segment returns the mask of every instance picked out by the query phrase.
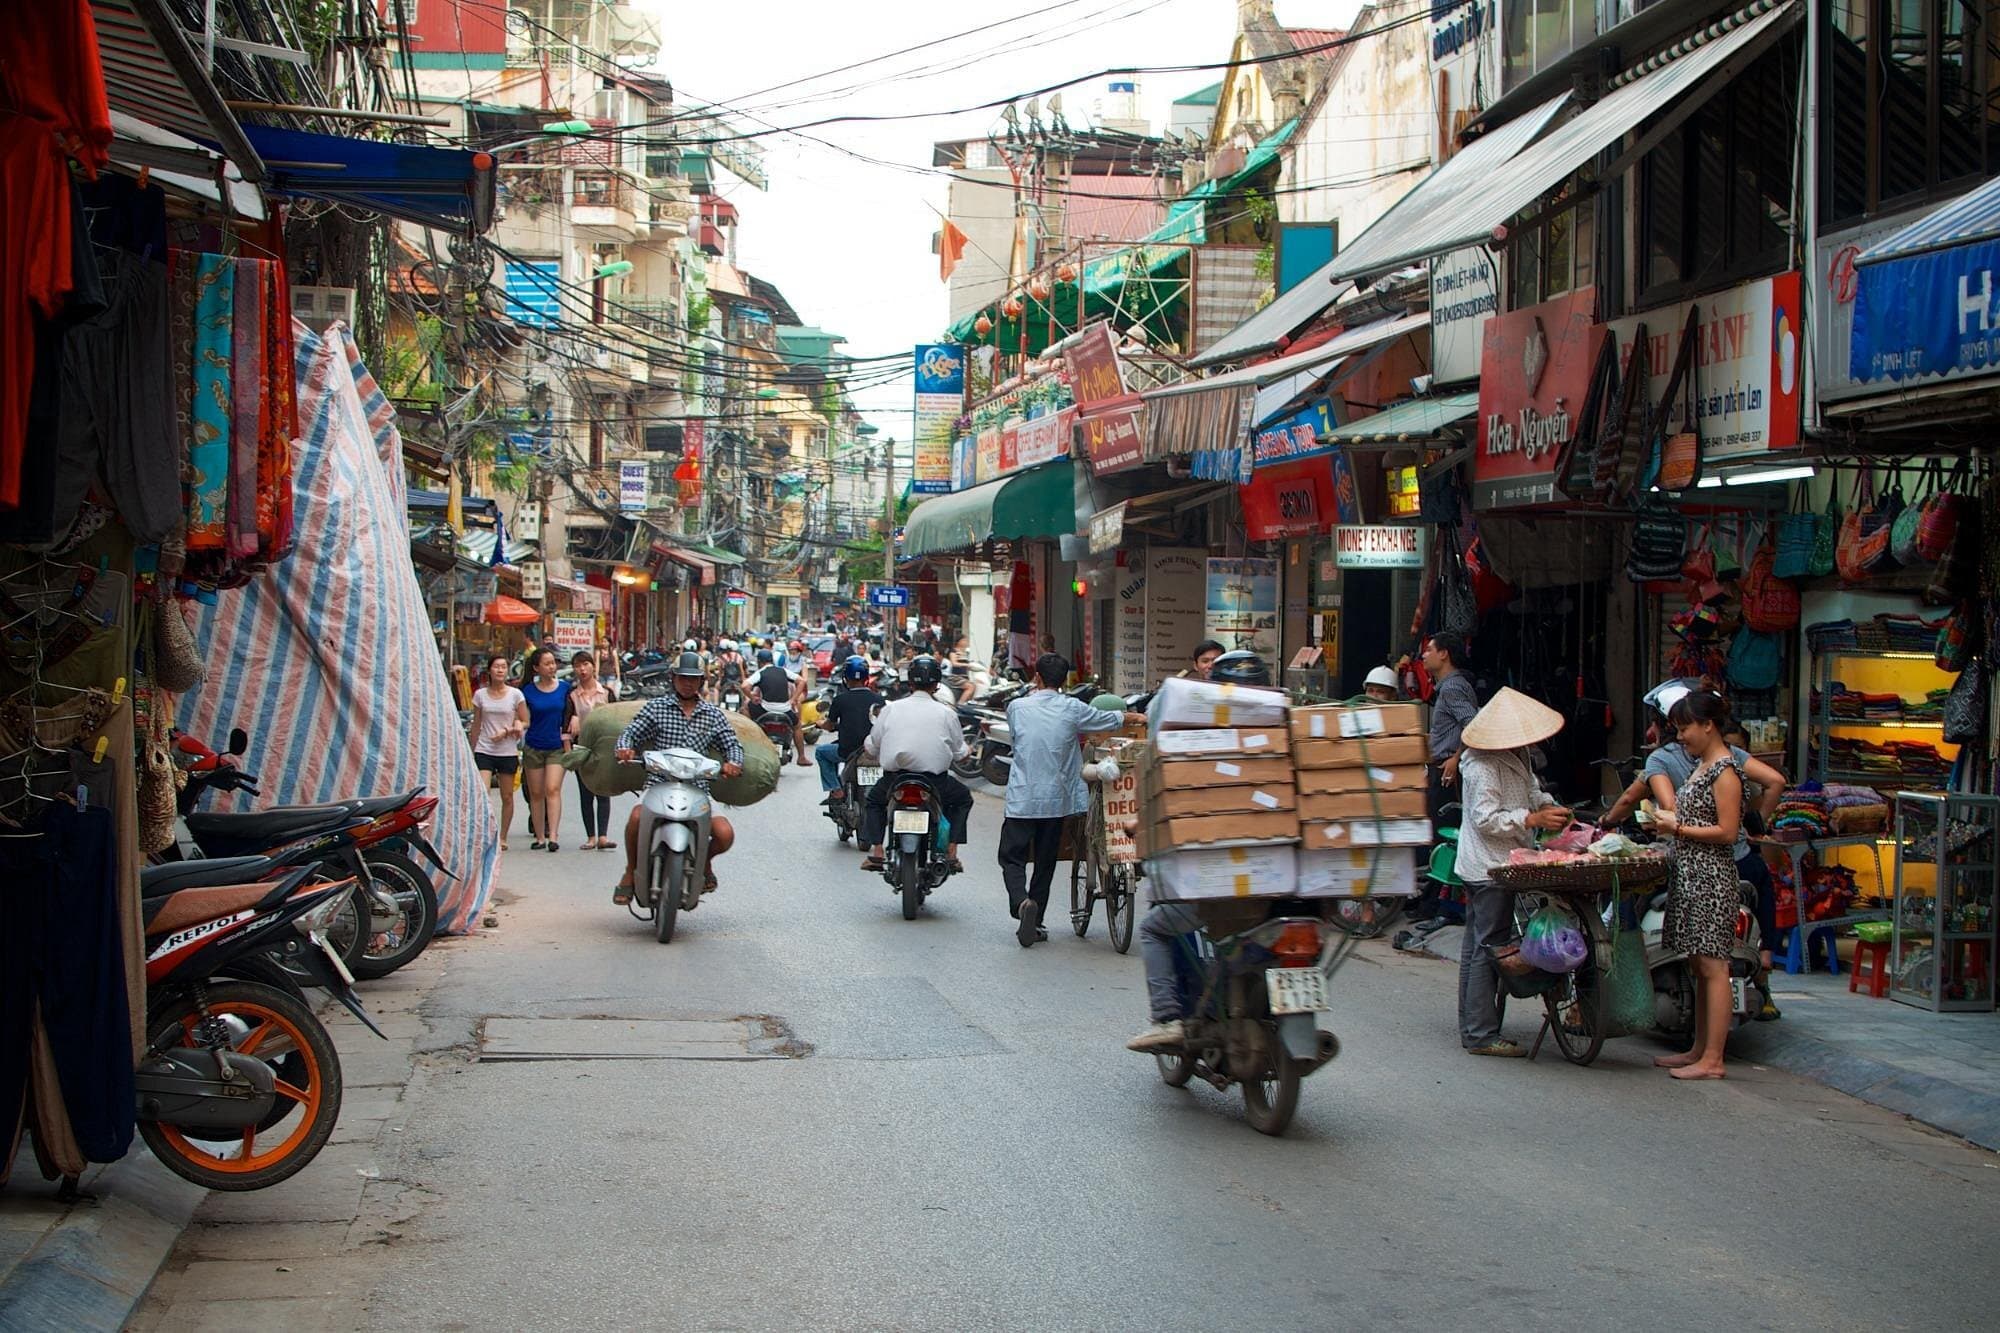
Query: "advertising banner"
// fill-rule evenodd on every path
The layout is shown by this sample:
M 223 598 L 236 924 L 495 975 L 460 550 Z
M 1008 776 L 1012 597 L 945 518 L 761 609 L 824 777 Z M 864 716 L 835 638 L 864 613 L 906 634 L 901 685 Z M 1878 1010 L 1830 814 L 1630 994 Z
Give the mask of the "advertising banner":
M 552 643 L 564 660 L 577 651 L 590 651 L 595 647 L 597 635 L 597 617 L 588 613 L 557 612 L 553 618 Z
M 1144 555 L 1140 552 L 1131 563 L 1119 565 L 1114 586 L 1112 674 L 1114 691 L 1130 698 L 1152 689 L 1152 678 L 1148 673 L 1148 645 L 1147 580 Z
M 1586 287 L 1564 297 L 1491 317 L 1483 329 L 1478 423 L 1473 472 L 1473 503 L 1476 510 L 1551 503 L 1554 498 L 1553 472 L 1556 456 L 1578 428 L 1573 412 L 1581 407 L 1606 330 L 1593 322 L 1594 287 Z
M 690 418 L 684 423 L 683 438 L 683 461 L 699 464 L 703 460 L 705 452 L 705 420 L 701 418 Z
M 648 507 L 648 492 L 649 464 L 644 461 L 622 461 L 619 465 L 619 506 L 622 513 L 644 513 Z
M 915 348 L 915 403 L 912 493 L 933 494 L 950 492 L 953 483 L 952 450 L 955 426 L 964 409 L 965 361 L 962 349 L 954 344 L 920 345 Z
M 1252 463 L 1253 469 L 1332 453 L 1333 446 L 1324 440 L 1334 424 L 1330 401 L 1322 399 L 1288 416 L 1276 419 L 1256 429 L 1252 438 Z
M 1074 400 L 1079 406 L 1086 407 L 1124 397 L 1126 392 L 1114 337 L 1109 323 L 1099 322 L 1081 331 L 1063 351 Z
M 1996 305 L 1996 271 L 2000 271 L 2000 241 L 1987 240 L 1858 267 L 1847 374 L 1853 379 L 1899 384 L 2000 367 L 2000 306 Z
M 1700 298 L 1695 350 L 1695 405 L 1704 461 L 1711 464 L 1797 447 L 1800 441 L 1801 275 L 1794 271 Z M 1607 326 L 1618 340 L 1621 362 L 1631 354 L 1631 342 L 1639 323 L 1647 326 L 1647 385 L 1655 398 L 1666 389 L 1689 306 L 1685 303 L 1616 320 Z M 1662 405 L 1676 428 L 1681 420 L 1679 405 Z
M 1094 513 L 1090 520 L 1088 535 L 1088 548 L 1092 554 L 1104 554 L 1114 551 L 1122 542 L 1126 502 L 1122 501 L 1106 509 Z
M 1862 270 L 1855 262 L 1864 251 L 1927 214 L 1922 208 L 1880 218 L 1824 236 L 1819 246 L 1820 272 L 1805 276 L 1811 310 L 1807 321 L 1815 347 L 1814 367 L 1816 394 L 1822 404 L 1879 394 L 1896 383 L 1890 379 L 1851 374 L 1854 327 Z M 1981 372 L 1965 368 L 1950 370 L 1930 366 L 1924 373 L 1921 383 L 1948 382 Z M 1869 373 L 1872 353 L 1863 359 L 1862 370 Z
M 1194 649 L 1204 636 L 1204 605 L 1207 552 L 1200 548 L 1149 548 L 1146 557 L 1145 601 L 1146 679 L 1153 681 L 1188 667 Z
M 1278 563 L 1275 559 L 1210 557 L 1206 562 L 1205 634 L 1223 644 L 1226 650 L 1248 649 L 1273 662 L 1277 656 L 1279 609 Z
M 1070 453 L 1072 432 L 1077 415 L 1076 409 L 1068 408 L 1020 423 L 1015 433 L 1016 467 L 1027 468 L 1051 462 Z
M 1434 378 L 1440 385 L 1472 380 L 1479 377 L 1483 329 L 1488 319 L 1497 311 L 1498 290 L 1495 265 L 1489 252 L 1483 247 L 1470 247 L 1433 258 L 1431 266 L 1431 322 Z
M 1085 451 L 1095 475 L 1106 476 L 1137 467 L 1143 462 L 1144 450 L 1141 415 L 1143 408 L 1137 394 L 1108 406 L 1101 405 L 1097 410 L 1084 409 L 1079 419 L 1083 432 Z
M 997 479 L 1001 474 L 1002 431 L 998 426 L 981 431 L 977 437 L 975 447 L 975 483 L 981 484 Z
M 963 490 L 977 484 L 976 471 L 976 442 L 973 436 L 966 434 L 953 442 L 954 489 Z
M 1373 525 L 1347 526 L 1335 526 L 1333 537 L 1336 567 L 1344 569 L 1424 568 L 1427 550 L 1427 529 L 1416 527 Z

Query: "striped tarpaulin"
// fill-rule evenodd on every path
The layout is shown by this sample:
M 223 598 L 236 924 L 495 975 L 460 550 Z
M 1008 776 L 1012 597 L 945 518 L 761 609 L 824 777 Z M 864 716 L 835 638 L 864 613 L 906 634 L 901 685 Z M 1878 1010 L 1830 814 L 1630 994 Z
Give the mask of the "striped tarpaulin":
M 295 323 L 299 418 L 304 439 L 295 444 L 296 548 L 290 556 L 203 610 L 195 633 L 209 668 L 206 682 L 180 700 L 179 727 L 212 744 L 240 725 L 251 737 L 244 767 L 260 778 L 260 797 L 221 796 L 213 808 L 306 804 L 425 788 L 440 799 L 431 839 L 458 878 L 440 883 L 440 927 L 454 932 L 472 929 L 491 889 L 498 832 L 441 664 L 410 556 L 400 438 L 388 403 L 341 325 L 319 336 Z

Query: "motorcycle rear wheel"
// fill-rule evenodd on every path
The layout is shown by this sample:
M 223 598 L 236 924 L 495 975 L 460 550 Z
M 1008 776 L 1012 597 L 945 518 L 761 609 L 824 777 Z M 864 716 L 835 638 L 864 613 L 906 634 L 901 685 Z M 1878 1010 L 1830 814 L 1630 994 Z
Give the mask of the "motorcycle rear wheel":
M 138 1131 L 156 1157 L 175 1174 L 205 1188 L 220 1191 L 245 1191 L 264 1188 L 290 1178 L 313 1160 L 335 1128 L 342 1100 L 342 1072 L 332 1040 L 309 1006 L 280 989 L 257 982 L 225 981 L 206 985 L 210 1014 L 234 1016 L 249 1026 L 248 1033 L 232 1044 L 233 1050 L 267 1060 L 280 1070 L 277 1101 L 291 1109 L 274 1123 L 247 1127 L 236 1138 L 199 1140 L 175 1126 L 141 1118 Z M 191 994 L 172 997 L 148 1015 L 149 1042 L 154 1048 L 190 1044 L 201 1017 Z M 292 1120 L 297 1119 L 274 1147 L 258 1151 L 258 1136 Z M 215 1144 L 228 1144 L 237 1150 L 232 1156 Z
M 1164 1084 L 1173 1088 L 1183 1087 L 1190 1081 L 1195 1071 L 1194 1059 L 1188 1052 L 1156 1052 L 1155 1057 L 1157 1069 Z
M 918 860 L 915 856 L 905 856 L 899 861 L 898 870 L 903 920 L 916 920 L 923 898 L 923 891 Z
M 994 786 L 1005 787 L 1008 780 L 1009 766 L 996 755 L 988 755 L 981 758 L 979 776 Z
M 1284 1133 L 1295 1111 L 1302 1077 L 1297 1065 L 1273 1032 L 1270 1039 L 1271 1070 L 1263 1076 L 1243 1080 L 1240 1086 L 1246 1110 L 1246 1117 L 1253 1128 L 1264 1134 L 1275 1136 Z
M 686 872 L 687 854 L 663 846 L 657 848 L 653 855 L 653 872 L 654 906 L 657 941 L 662 944 L 670 943 L 674 937 L 683 891 L 683 882 Z
M 370 935 L 365 942 L 360 960 L 349 965 L 357 979 L 372 980 L 391 974 L 423 952 L 435 934 L 438 912 L 437 892 L 428 875 L 409 858 L 398 852 L 383 850 L 365 854 L 370 871 L 380 887 L 397 900 L 401 925 L 392 932 Z

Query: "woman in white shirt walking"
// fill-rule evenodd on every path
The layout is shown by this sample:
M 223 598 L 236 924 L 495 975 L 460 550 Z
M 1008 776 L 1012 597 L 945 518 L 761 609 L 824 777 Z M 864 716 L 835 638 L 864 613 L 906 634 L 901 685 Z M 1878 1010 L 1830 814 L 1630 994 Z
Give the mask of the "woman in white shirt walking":
M 504 849 L 509 836 L 514 806 L 514 791 L 520 765 L 519 746 L 529 722 L 525 696 L 508 682 L 510 659 L 502 654 L 489 658 L 486 683 L 474 694 L 472 722 L 469 733 L 477 768 L 490 775 L 489 782 L 500 791 L 500 845 Z

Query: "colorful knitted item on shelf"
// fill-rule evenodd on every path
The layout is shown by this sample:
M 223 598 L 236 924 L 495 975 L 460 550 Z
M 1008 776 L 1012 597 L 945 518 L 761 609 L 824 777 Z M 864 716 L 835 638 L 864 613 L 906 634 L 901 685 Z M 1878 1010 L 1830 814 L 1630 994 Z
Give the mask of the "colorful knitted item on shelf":
M 1807 626 L 1805 632 L 1809 647 L 1812 651 L 1821 653 L 1835 649 L 1857 647 L 1856 626 L 1851 619 L 1820 622 Z
M 1928 653 L 1933 650 L 1942 621 L 1927 624 L 1920 615 L 1881 613 L 1874 618 L 1876 623 L 1884 631 L 1890 650 L 1896 651 Z

